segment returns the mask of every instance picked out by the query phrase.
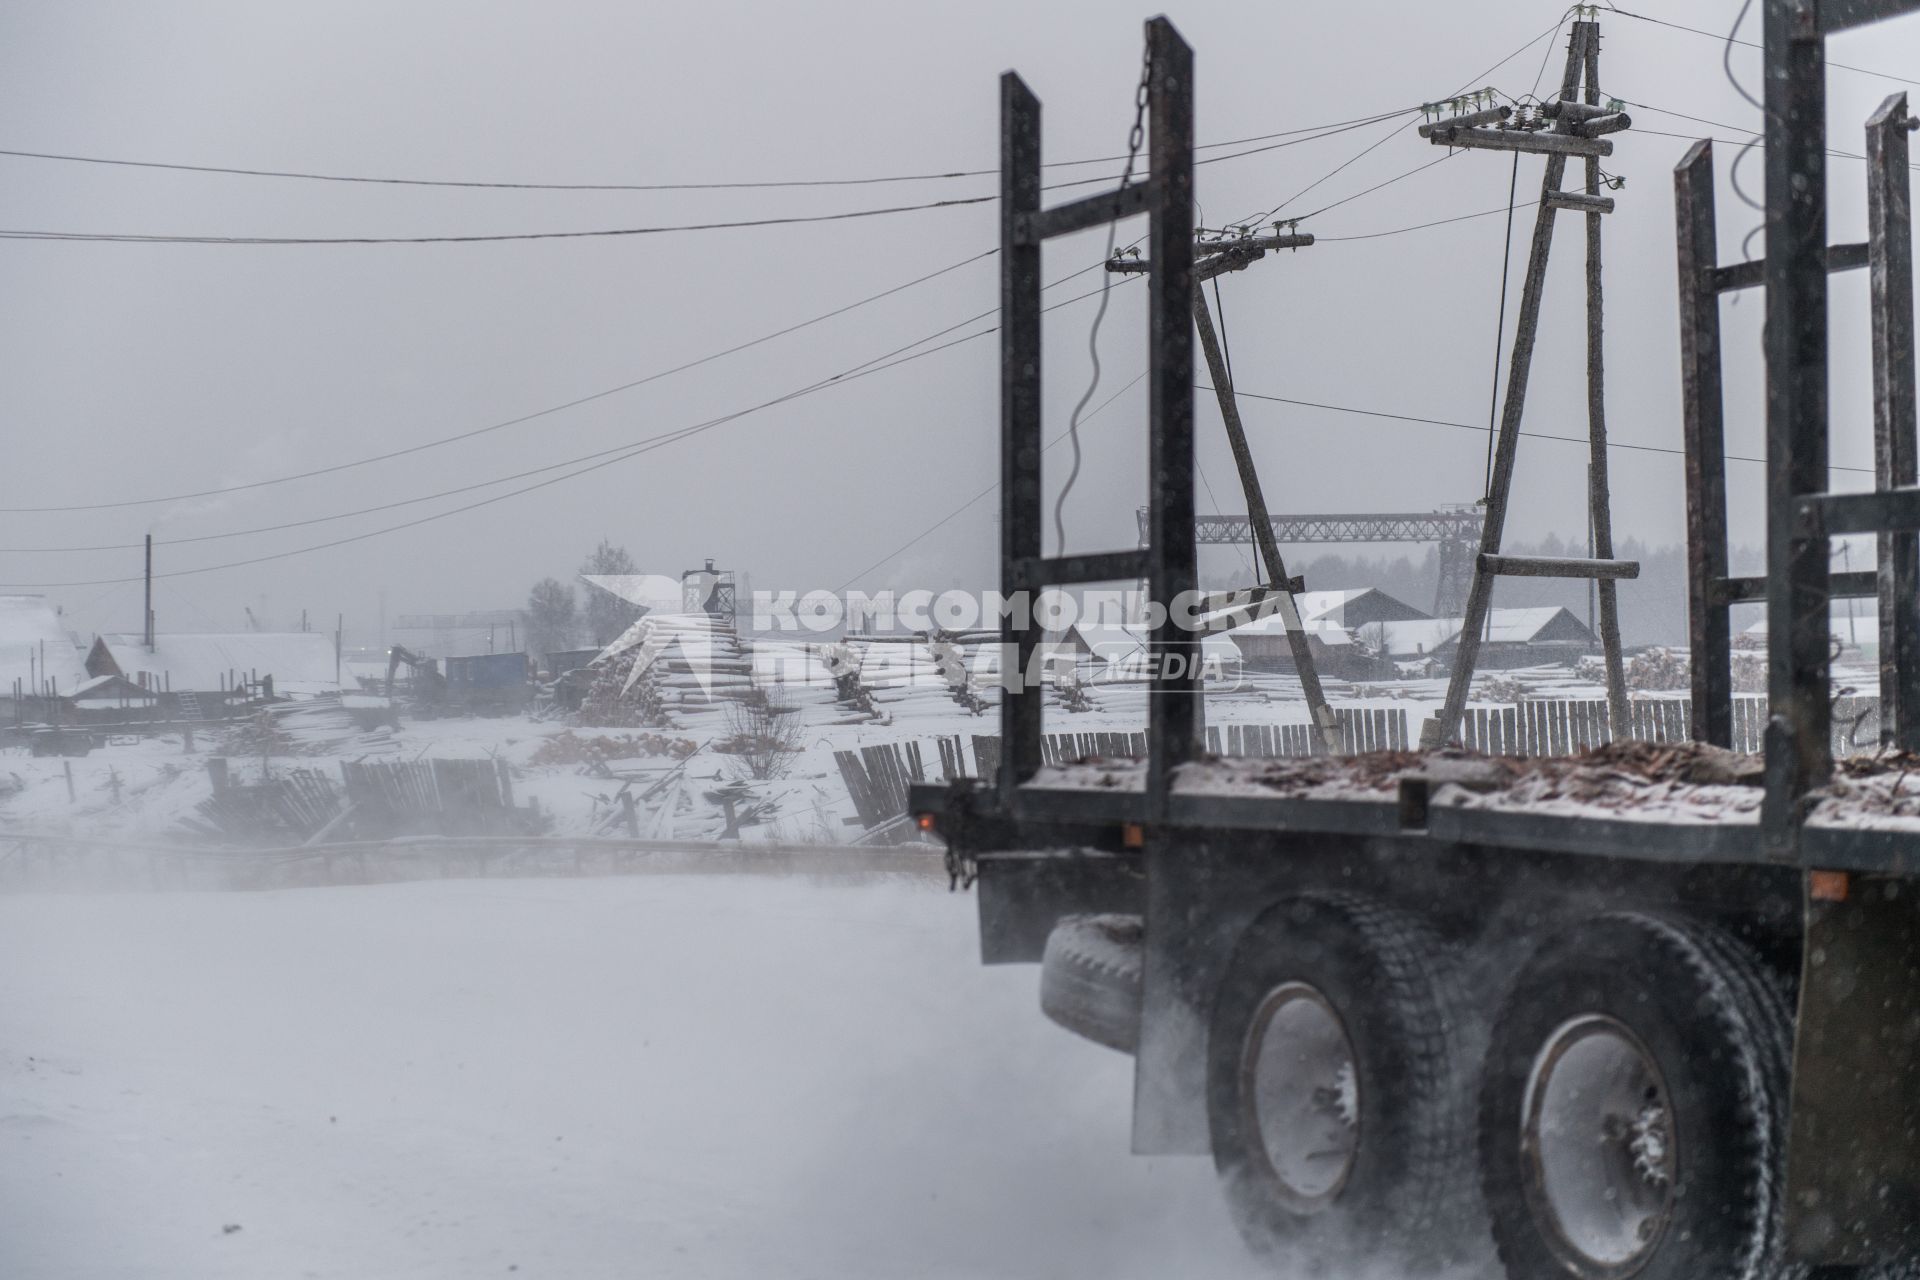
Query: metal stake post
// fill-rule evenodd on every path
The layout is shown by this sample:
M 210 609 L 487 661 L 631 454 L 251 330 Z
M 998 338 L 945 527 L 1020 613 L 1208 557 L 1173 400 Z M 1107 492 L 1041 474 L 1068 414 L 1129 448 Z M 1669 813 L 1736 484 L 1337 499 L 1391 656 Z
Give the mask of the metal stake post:
M 1197 602 L 1197 559 L 1194 534 L 1192 407 L 1192 52 L 1168 21 L 1158 17 L 1147 24 L 1150 177 L 1048 209 L 1041 209 L 1040 103 L 1011 71 L 1002 77 L 1002 591 L 1007 600 L 1027 602 L 1004 612 L 1001 626 L 1002 698 L 1001 797 L 1009 807 L 1042 764 L 1042 691 L 1032 664 L 1040 639 L 1032 605 L 1044 588 L 1145 577 L 1164 614 L 1152 631 L 1148 742 L 1148 809 L 1155 817 L 1165 815 L 1173 770 L 1193 757 L 1201 735 L 1200 635 L 1183 614 Z M 1150 411 L 1148 547 L 1142 549 L 1047 557 L 1042 556 L 1040 251 L 1046 240 L 1143 213 L 1150 216 Z
M 1723 747 L 1732 747 L 1732 706 L 1728 536 L 1719 303 L 1712 143 L 1704 140 L 1693 145 L 1675 172 L 1687 508 L 1690 669 L 1693 735 L 1697 740 Z
M 1008 71 L 1001 80 L 1002 146 L 1001 181 L 1001 549 L 1004 595 L 1017 598 L 1025 586 L 1013 580 L 1013 566 L 1040 558 L 1042 548 L 1041 459 L 1041 239 L 1023 235 L 1023 220 L 1036 214 L 1041 206 L 1040 102 L 1017 74 Z M 1018 684 L 1030 666 L 1039 638 L 1030 621 L 1008 611 L 1001 620 L 1002 734 L 999 787 L 1006 796 L 1031 778 L 1041 764 L 1041 704 L 1039 698 L 1024 696 Z
M 1827 779 L 1831 766 L 1829 683 L 1829 560 L 1827 538 L 1800 529 L 1798 500 L 1825 490 L 1828 466 L 1824 42 L 1815 23 L 1805 21 L 1795 0 L 1767 0 L 1765 11 L 1766 74 L 1764 78 L 1766 226 L 1765 301 L 1768 581 L 1767 597 L 1769 722 L 1766 729 L 1766 789 L 1761 840 L 1768 855 L 1787 859 L 1794 852 L 1805 792 Z
M 1915 485 L 1920 476 L 1916 463 L 1916 393 L 1909 145 L 1910 120 L 1905 92 L 1890 95 L 1867 123 L 1869 245 L 1876 469 L 1876 485 L 1880 490 Z M 1881 742 L 1908 750 L 1920 749 L 1920 547 L 1912 530 L 1879 532 L 1877 565 Z
M 1166 813 L 1174 770 L 1194 757 L 1202 737 L 1201 636 L 1174 616 L 1180 604 L 1198 594 L 1195 532 L 1192 360 L 1193 230 L 1193 50 L 1163 16 L 1147 23 L 1151 62 L 1149 95 L 1151 179 L 1149 253 L 1154 267 L 1150 276 L 1149 471 L 1150 501 L 1147 565 L 1152 600 L 1163 606 L 1149 646 L 1154 665 L 1149 711 L 1147 792 L 1149 811 L 1158 818 Z

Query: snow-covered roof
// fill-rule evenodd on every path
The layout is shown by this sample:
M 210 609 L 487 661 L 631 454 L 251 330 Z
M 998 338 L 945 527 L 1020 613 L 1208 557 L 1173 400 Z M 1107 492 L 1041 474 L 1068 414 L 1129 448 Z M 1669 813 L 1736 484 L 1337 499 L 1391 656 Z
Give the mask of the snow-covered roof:
M 87 678 L 83 656 L 63 626 L 57 612 L 45 597 L 36 595 L 0 595 L 0 695 L 11 697 L 16 679 L 24 691 L 34 692 L 35 682 L 50 680 L 61 694 L 68 692 Z
M 121 694 L 141 695 L 145 692 L 140 690 L 124 677 L 113 673 L 109 673 L 86 679 L 74 686 L 67 694 L 77 699 L 106 698 L 111 694 L 111 700 L 117 704 Z
M 1384 639 L 1387 653 L 1398 656 L 1429 653 L 1457 638 L 1463 624 L 1461 617 L 1372 623 L 1361 629 L 1361 640 L 1370 642 L 1376 627 Z M 1485 640 L 1491 643 L 1527 643 L 1533 641 L 1562 615 L 1573 616 L 1561 606 L 1492 608 Z
M 1302 630 L 1325 645 L 1340 646 L 1352 643 L 1350 628 L 1344 628 L 1324 617 L 1306 617 L 1303 610 Z M 1264 636 L 1284 637 L 1286 629 L 1283 616 L 1277 611 L 1247 624 L 1232 629 L 1225 634 L 1231 637 Z
M 1147 651 L 1149 636 L 1144 628 L 1114 623 L 1076 623 L 1074 629 L 1093 656 L 1111 664 L 1124 662 Z M 1239 662 L 1239 651 L 1223 633 L 1203 637 L 1202 652 L 1205 657 L 1227 662 Z
M 103 647 L 115 670 L 136 682 L 147 672 L 146 686 L 157 690 L 188 691 L 216 691 L 230 685 L 235 678 L 273 677 L 275 693 L 296 696 L 338 692 L 341 686 L 332 638 L 322 632 L 300 633 L 159 634 L 150 653 L 138 634 L 104 634 L 99 638 L 96 653 Z
M 1487 637 L 1488 641 L 1521 643 L 1533 640 L 1562 615 L 1573 616 L 1562 606 L 1538 606 L 1521 608 L 1492 608 Z
M 1340 609 L 1351 599 L 1367 594 L 1372 588 L 1357 589 L 1321 590 L 1303 592 L 1294 597 L 1303 621 L 1309 621 Z

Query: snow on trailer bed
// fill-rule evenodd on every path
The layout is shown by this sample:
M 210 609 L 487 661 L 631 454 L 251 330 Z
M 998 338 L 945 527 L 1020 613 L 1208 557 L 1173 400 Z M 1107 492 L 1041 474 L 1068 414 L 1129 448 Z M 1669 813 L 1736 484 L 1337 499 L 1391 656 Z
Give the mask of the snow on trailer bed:
M 1420 828 L 1439 838 L 1556 850 L 1738 861 L 1757 859 L 1764 765 L 1761 757 L 1694 742 L 1631 742 L 1602 746 L 1564 757 L 1485 756 L 1454 749 L 1365 753 L 1346 757 L 1201 759 L 1176 770 L 1173 800 L 1175 820 L 1201 825 L 1378 832 Z M 1807 821 L 1813 862 L 1869 870 L 1920 869 L 1920 755 L 1887 751 L 1837 760 L 1832 782 L 1813 793 Z M 1094 759 L 1040 769 L 1030 787 L 1068 801 L 1108 794 L 1134 801 L 1144 793 L 1145 761 Z M 1657 827 L 1676 838 L 1665 842 L 1647 839 Z M 1414 784 L 1414 801 L 1402 795 L 1404 783 Z

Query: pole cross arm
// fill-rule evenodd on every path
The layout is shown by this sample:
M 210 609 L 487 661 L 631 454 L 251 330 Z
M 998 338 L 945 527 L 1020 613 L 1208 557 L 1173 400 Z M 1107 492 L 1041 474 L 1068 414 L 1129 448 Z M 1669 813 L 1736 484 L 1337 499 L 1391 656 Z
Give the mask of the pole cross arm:
M 1465 129 L 1451 127 L 1435 130 L 1428 138 L 1435 145 L 1476 149 L 1499 150 L 1548 155 L 1567 156 L 1604 157 L 1613 155 L 1613 143 L 1603 138 L 1588 138 L 1565 133 L 1491 128 Z
M 1293 232 L 1231 241 L 1210 241 L 1195 245 L 1196 255 L 1212 255 L 1197 258 L 1194 269 L 1196 280 L 1205 281 L 1219 275 L 1241 270 L 1265 256 L 1270 250 L 1309 248 L 1316 242 L 1313 234 Z M 1152 264 L 1144 259 L 1115 257 L 1104 264 L 1107 272 L 1117 274 L 1148 274 Z
M 1512 116 L 1512 108 L 1503 105 L 1421 125 L 1417 131 L 1419 136 L 1424 138 L 1431 137 L 1437 131 L 1455 128 L 1466 128 L 1505 121 Z
M 1615 210 L 1615 202 L 1612 198 L 1565 191 L 1556 191 L 1546 196 L 1544 204 L 1547 209 L 1586 213 L 1609 214 Z

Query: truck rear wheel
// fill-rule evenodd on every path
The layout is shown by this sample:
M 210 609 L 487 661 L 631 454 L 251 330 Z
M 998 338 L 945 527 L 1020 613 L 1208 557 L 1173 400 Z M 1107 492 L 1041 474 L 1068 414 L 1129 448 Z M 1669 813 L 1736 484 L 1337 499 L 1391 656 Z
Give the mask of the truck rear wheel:
M 1499 1255 L 1511 1277 L 1599 1280 L 1689 1280 L 1712 1276 L 1770 1278 L 1779 1273 L 1791 1021 L 1781 986 L 1743 946 L 1709 925 L 1623 912 L 1572 924 L 1537 951 L 1501 1011 L 1486 1058 L 1480 1096 L 1480 1158 L 1485 1199 Z
M 1210 1033 L 1208 1101 L 1214 1156 L 1239 1228 L 1255 1251 L 1295 1268 L 1374 1261 L 1451 1263 L 1486 1250 L 1471 1162 L 1471 1093 L 1441 947 L 1426 929 L 1404 914 L 1349 895 L 1311 895 L 1285 901 L 1248 929 L 1217 994 Z

